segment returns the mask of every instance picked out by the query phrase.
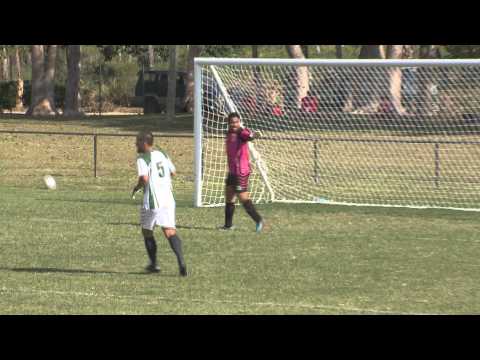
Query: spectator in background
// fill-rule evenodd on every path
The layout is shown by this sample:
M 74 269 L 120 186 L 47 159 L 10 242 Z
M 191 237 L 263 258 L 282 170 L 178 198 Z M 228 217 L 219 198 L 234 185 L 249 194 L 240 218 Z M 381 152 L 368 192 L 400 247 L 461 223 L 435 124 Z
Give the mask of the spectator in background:
M 272 106 L 272 114 L 276 116 L 280 116 L 283 115 L 282 104 L 283 103 L 282 99 L 281 94 L 277 89 L 273 89 L 272 94 L 271 92 Z
M 318 99 L 314 96 L 313 96 L 311 91 L 309 90 L 304 98 L 302 98 L 301 103 L 301 108 L 303 112 L 314 113 L 318 112 Z
M 379 103 L 379 107 L 378 109 L 380 113 L 389 114 L 394 113 L 395 110 L 392 101 L 386 96 L 382 96 Z

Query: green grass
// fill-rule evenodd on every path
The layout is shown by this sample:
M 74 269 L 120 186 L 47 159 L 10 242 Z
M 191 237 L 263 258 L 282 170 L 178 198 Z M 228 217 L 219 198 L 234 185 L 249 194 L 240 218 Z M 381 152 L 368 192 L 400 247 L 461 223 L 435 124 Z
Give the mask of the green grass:
M 160 143 L 175 161 L 180 173 L 174 184 L 177 202 L 177 221 L 191 275 L 188 279 L 177 276 L 176 260 L 166 241 L 157 230 L 161 274 L 142 274 L 147 260 L 140 232 L 138 210 L 140 201 L 131 201 L 128 196 L 135 179 L 133 138 L 102 138 L 99 144 L 99 178 L 92 178 L 90 152 L 92 139 L 80 138 L 0 134 L 0 279 L 0 314 L 397 314 L 418 313 L 463 314 L 480 313 L 478 213 L 451 211 L 346 207 L 338 206 L 275 204 L 258 206 L 269 223 L 264 233 L 257 235 L 252 222 L 241 208 L 237 208 L 236 219 L 237 230 L 227 233 L 215 229 L 223 222 L 222 208 L 192 208 L 192 140 L 165 138 Z M 21 127 L 41 129 L 48 127 L 85 131 L 96 128 L 103 131 L 122 131 L 142 127 L 141 118 L 87 119 L 67 123 L 51 119 L 47 125 L 37 120 L 22 121 Z M 55 174 L 59 187 L 55 192 L 42 189 L 41 178 L 46 172 Z M 13 128 L 18 119 L 0 120 L 0 128 Z M 188 123 L 179 118 L 176 126 L 188 130 Z

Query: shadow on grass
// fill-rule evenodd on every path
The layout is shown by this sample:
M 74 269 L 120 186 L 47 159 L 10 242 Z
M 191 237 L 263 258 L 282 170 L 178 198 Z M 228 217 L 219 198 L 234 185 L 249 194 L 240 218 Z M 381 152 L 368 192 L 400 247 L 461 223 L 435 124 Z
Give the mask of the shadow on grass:
M 177 275 L 175 274 L 156 273 L 154 274 L 143 271 L 133 272 L 127 272 L 105 271 L 93 270 L 73 269 L 51 268 L 38 268 L 34 267 L 30 268 L 12 268 L 0 267 L 0 270 L 29 273 L 53 273 L 76 274 L 107 274 L 130 275 L 153 275 L 165 277 L 177 277 Z
M 133 132 L 148 130 L 155 132 L 184 132 L 193 133 L 193 114 L 177 114 L 174 121 L 167 120 L 165 114 L 139 115 L 92 115 L 76 118 L 53 117 L 35 118 L 29 117 L 22 114 L 0 114 L 0 122 L 3 120 L 21 120 L 23 124 L 39 124 L 46 122 L 53 124 L 57 123 L 63 126 L 66 124 L 81 126 L 89 126 L 93 128 L 98 128 L 105 129 L 110 128 L 121 129 L 122 131 Z
M 133 206 L 138 204 L 132 200 L 128 199 L 127 200 L 123 199 L 115 200 L 103 200 L 97 199 L 93 200 L 89 199 L 52 199 L 42 198 L 38 198 L 35 200 L 42 201 L 46 201 L 67 202 L 72 202 L 87 203 L 91 203 L 112 204 L 131 205 Z
M 213 226 L 209 227 L 196 226 L 184 225 L 177 225 L 177 229 L 183 229 L 200 230 L 217 230 L 217 227 Z
M 95 128 L 119 128 L 126 131 L 135 132 L 149 130 L 149 131 L 166 133 L 171 132 L 193 132 L 193 115 L 177 115 L 174 121 L 167 120 L 165 115 L 161 114 L 157 114 L 155 115 L 149 115 L 126 117 L 115 117 L 101 118 L 88 124 Z
M 216 230 L 217 228 L 213 226 L 211 227 L 194 226 L 186 225 L 177 225 L 176 228 L 179 229 L 199 230 Z M 107 223 L 107 225 L 120 226 L 141 226 L 141 224 L 140 223 L 126 222 L 110 222 L 112 223 Z

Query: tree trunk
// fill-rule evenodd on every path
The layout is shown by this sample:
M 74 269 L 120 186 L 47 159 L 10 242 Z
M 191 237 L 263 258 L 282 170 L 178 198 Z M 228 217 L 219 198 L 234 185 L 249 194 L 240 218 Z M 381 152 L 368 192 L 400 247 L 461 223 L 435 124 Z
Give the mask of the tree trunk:
M 80 70 L 81 66 L 80 62 L 81 56 L 81 52 L 80 45 L 68 45 L 66 48 L 66 52 L 68 75 L 67 75 L 65 99 L 65 107 L 63 115 L 69 117 L 82 116 L 83 114 L 80 110 Z
M 45 58 L 44 53 L 44 49 L 43 45 L 31 45 L 31 61 L 32 65 L 31 86 L 31 94 L 29 108 L 26 113 L 26 115 L 33 115 L 34 110 L 44 97 L 45 97 L 43 85 L 44 64 Z
M 382 81 L 382 76 L 379 77 L 370 67 L 362 67 L 352 69 L 353 72 L 349 84 L 347 82 L 347 87 L 350 94 L 347 97 L 343 109 L 345 112 L 356 113 L 376 113 L 378 110 L 382 93 L 377 84 Z M 359 56 L 360 59 L 385 59 L 386 55 L 384 45 L 362 45 Z
M 309 76 L 308 67 L 304 66 L 295 66 L 295 91 L 296 102 L 295 107 L 300 109 L 301 105 L 301 101 L 307 94 L 309 90 Z M 290 57 L 296 59 L 305 59 L 302 49 L 301 45 L 287 45 L 287 51 Z M 288 99 L 289 97 L 287 96 L 287 104 L 288 100 L 292 101 L 292 99 Z
M 15 60 L 16 62 L 15 54 L 10 54 L 9 57 L 9 77 L 11 81 L 16 80 L 15 73 Z
M 420 45 L 419 54 L 421 59 L 431 59 L 440 58 L 440 52 L 438 46 L 439 45 Z
M 48 45 L 47 49 L 44 78 L 45 84 L 47 91 L 48 100 L 53 111 L 58 115 L 55 105 L 55 96 L 54 92 L 55 88 L 55 70 L 57 51 L 57 45 Z
M 3 47 L 1 57 L 2 68 L 1 71 L 2 75 L 2 80 L 6 80 L 6 81 L 10 80 L 9 73 L 9 58 L 5 47 Z
M 195 86 L 194 80 L 195 82 L 194 75 L 194 58 L 200 56 L 203 49 L 203 45 L 190 45 L 188 52 L 187 59 L 186 94 L 184 102 L 184 105 L 187 112 L 193 112 L 194 104 L 194 90 Z
M 432 110 L 433 100 L 431 90 L 434 85 L 433 79 L 428 72 L 428 68 L 421 67 L 417 70 L 418 86 L 418 95 L 416 98 L 415 106 L 417 114 L 426 115 L 432 115 Z M 432 59 L 440 57 L 439 49 L 437 45 L 421 45 L 419 50 L 419 54 L 421 59 Z
M 16 105 L 15 110 L 23 110 L 23 104 L 24 86 L 23 77 L 22 79 L 21 62 L 20 52 L 18 48 L 18 46 L 15 50 L 15 53 L 13 57 L 14 61 L 14 69 L 17 86 Z
M 403 45 L 403 49 L 402 56 L 403 59 L 413 59 L 415 56 L 415 52 L 416 46 L 414 45 Z
M 176 55 L 176 45 L 169 45 L 169 63 L 168 78 L 167 101 L 167 119 L 170 121 L 174 121 L 175 117 L 176 93 L 176 82 L 177 78 L 176 65 L 177 60 Z
M 398 114 L 402 115 L 406 113 L 406 109 L 402 105 L 402 95 L 401 91 L 402 79 L 402 70 L 398 67 L 389 68 L 389 99 L 392 103 L 393 107 Z M 389 59 L 401 59 L 403 55 L 404 51 L 404 45 L 388 45 L 387 55 Z
M 385 49 L 384 45 L 362 45 L 360 52 L 359 58 L 362 59 L 384 59 L 386 58 Z
M 259 57 L 258 50 L 258 45 L 252 45 L 252 58 L 257 58 Z
M 343 57 L 343 52 L 342 45 L 335 45 L 336 54 L 336 58 L 338 59 L 342 59 Z
M 309 46 L 307 45 L 302 45 L 301 48 L 305 58 L 309 58 Z
M 55 71 L 56 45 L 49 45 L 47 51 L 46 55 L 44 45 L 32 45 L 31 49 L 32 69 L 32 83 L 31 102 L 26 114 L 32 116 L 47 116 L 56 114 L 53 93 L 53 83 Z
M 255 89 L 255 103 L 254 107 L 264 107 L 266 99 L 267 99 L 266 95 L 266 91 L 264 86 L 264 82 L 261 81 L 261 75 L 259 66 L 253 66 L 253 77 Z M 252 58 L 259 58 L 259 45 L 252 45 Z
M 155 61 L 154 54 L 154 50 L 153 45 L 148 45 L 148 69 L 153 69 Z

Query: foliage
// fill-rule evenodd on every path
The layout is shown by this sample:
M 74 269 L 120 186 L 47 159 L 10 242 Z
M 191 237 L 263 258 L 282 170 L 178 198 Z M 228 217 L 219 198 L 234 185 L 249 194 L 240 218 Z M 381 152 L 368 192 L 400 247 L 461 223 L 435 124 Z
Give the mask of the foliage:
M 82 106 L 99 108 L 100 94 L 99 85 L 102 81 L 102 100 L 105 106 L 109 103 L 113 106 L 128 106 L 134 94 L 138 73 L 147 62 L 148 58 L 148 45 L 81 45 L 81 88 Z M 205 45 L 201 56 L 216 57 L 252 57 L 252 45 Z M 442 57 L 453 58 L 480 58 L 480 45 L 441 45 Z M 31 79 L 31 66 L 29 57 L 30 45 L 0 45 L 6 49 L 8 54 L 13 54 L 17 47 L 20 51 L 20 56 L 22 63 L 22 77 L 26 80 Z M 64 85 L 68 76 L 65 50 L 63 46 L 58 47 L 55 81 L 57 85 Z M 335 45 L 308 45 L 308 58 L 336 58 Z M 258 45 L 259 56 L 263 58 L 284 58 L 288 56 L 284 45 Z M 153 45 L 155 57 L 155 69 L 164 70 L 168 68 L 168 45 Z M 177 45 L 177 61 L 179 70 L 185 70 L 187 66 L 188 45 Z M 344 59 L 357 59 L 361 45 L 343 45 L 342 50 Z M 58 96 L 65 96 L 58 92 Z M 60 99 L 58 103 L 64 103 Z M 100 67 L 102 72 L 100 77 Z
M 15 108 L 16 104 L 17 88 L 17 81 L 0 81 L 0 109 L 6 109 L 10 110 Z
M 55 106 L 58 108 L 63 109 L 65 102 L 65 94 L 66 90 L 65 85 L 57 83 L 56 82 L 54 89 Z M 24 105 L 28 106 L 31 102 L 31 92 L 32 90 L 31 85 L 31 81 L 27 80 L 24 83 L 24 92 L 22 101 Z
M 206 45 L 203 51 L 202 55 L 212 57 L 228 57 L 234 55 L 241 50 L 243 46 L 241 45 Z
M 145 66 L 148 62 L 148 45 L 97 45 L 105 61 L 109 62 L 118 57 L 122 56 L 122 54 L 129 55 L 133 57 L 137 60 L 139 64 L 144 64 Z M 153 45 L 154 51 L 155 61 L 160 62 L 167 61 L 168 57 L 168 45 Z
M 480 45 L 447 45 L 446 44 L 445 49 L 450 57 L 455 58 L 480 58 Z

